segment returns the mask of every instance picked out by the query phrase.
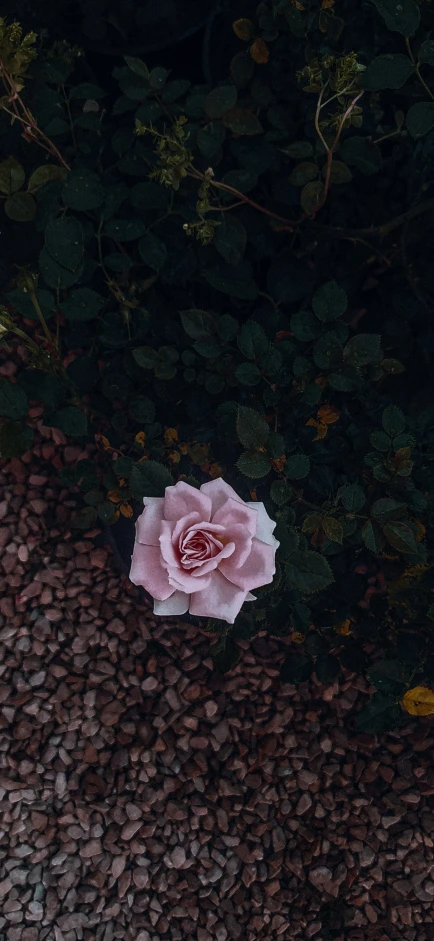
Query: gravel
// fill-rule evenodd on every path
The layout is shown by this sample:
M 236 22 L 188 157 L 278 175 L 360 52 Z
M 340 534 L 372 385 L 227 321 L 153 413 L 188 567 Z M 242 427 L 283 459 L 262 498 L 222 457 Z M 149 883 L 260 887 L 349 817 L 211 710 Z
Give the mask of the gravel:
M 354 733 L 353 717 L 370 692 L 363 680 L 348 674 L 341 685 L 304 684 L 298 688 L 279 683 L 279 666 L 288 644 L 262 636 L 242 644 L 243 660 L 225 679 L 213 674 L 209 638 L 194 627 L 154 618 L 135 587 L 113 569 L 108 551 L 72 531 L 69 522 L 75 496 L 61 486 L 54 471 L 81 453 L 43 428 L 31 455 L 3 462 L 0 483 L 0 941 L 228 941 L 257 941 L 336 938 L 340 941 L 434 940 L 434 796 L 433 720 L 422 717 L 398 732 L 376 737 Z M 340 916 L 345 910 L 348 924 L 340 930 Z

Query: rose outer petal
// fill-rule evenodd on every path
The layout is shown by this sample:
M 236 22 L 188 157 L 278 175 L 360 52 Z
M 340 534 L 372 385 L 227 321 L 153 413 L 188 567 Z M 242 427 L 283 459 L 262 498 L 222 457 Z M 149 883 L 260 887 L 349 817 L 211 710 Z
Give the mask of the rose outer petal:
M 258 516 L 257 523 L 256 538 L 265 543 L 274 547 L 275 551 L 280 544 L 273 534 L 276 524 L 269 516 L 262 502 L 248 502 L 246 505 L 257 511 Z
M 211 501 L 209 497 L 198 489 L 180 480 L 176 485 L 165 488 L 164 507 L 164 519 L 171 521 L 177 521 L 189 514 L 194 512 L 199 514 L 199 519 L 205 522 L 209 522 L 211 515 Z
M 154 603 L 153 613 L 160 616 L 163 615 L 169 616 L 174 615 L 179 616 L 185 614 L 188 610 L 190 599 L 189 595 L 181 591 L 176 590 L 169 598 L 164 601 L 155 600 Z
M 134 547 L 131 564 L 130 579 L 133 583 L 144 588 L 152 597 L 163 601 L 170 597 L 174 592 L 174 588 L 169 582 L 168 573 L 162 564 L 160 547 L 149 546 L 136 542 Z
M 229 497 L 225 503 L 214 513 L 212 523 L 223 525 L 227 535 L 231 532 L 232 526 L 241 526 L 245 529 L 246 535 L 252 537 L 256 535 L 258 523 L 258 514 L 251 506 Z
M 136 537 L 139 542 L 145 545 L 154 546 L 159 546 L 159 537 L 161 530 L 161 525 L 163 518 L 164 498 L 145 497 L 144 500 L 145 507 L 142 513 L 137 520 L 136 525 Z
M 234 564 L 234 557 L 230 557 L 222 562 L 219 569 L 224 576 L 242 590 L 246 592 L 272 582 L 275 572 L 275 551 L 273 547 L 255 538 L 252 541 L 252 548 L 248 557 L 242 566 L 238 567 Z
M 211 574 L 211 582 L 207 590 L 199 591 L 191 595 L 189 613 L 194 616 L 221 619 L 233 624 L 247 596 L 247 592 L 238 588 L 224 577 L 218 569 Z
M 211 499 L 212 507 L 212 516 L 225 504 L 227 500 L 231 498 L 244 505 L 244 501 L 240 498 L 233 488 L 221 478 L 217 478 L 207 482 L 200 487 L 200 492 L 204 494 Z

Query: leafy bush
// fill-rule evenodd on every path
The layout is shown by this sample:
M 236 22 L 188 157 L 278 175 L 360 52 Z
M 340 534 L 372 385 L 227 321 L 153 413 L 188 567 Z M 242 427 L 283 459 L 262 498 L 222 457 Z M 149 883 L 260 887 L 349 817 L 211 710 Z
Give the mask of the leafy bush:
M 236 640 L 261 632 L 291 636 L 296 645 L 281 668 L 284 682 L 305 681 L 314 670 L 320 682 L 333 682 L 343 667 L 355 672 L 367 668 L 376 692 L 359 718 L 359 728 L 375 731 L 395 726 L 401 719 L 400 700 L 413 715 L 433 712 L 434 651 L 432 637 L 434 570 L 432 557 L 434 417 L 430 380 L 433 344 L 432 301 L 433 197 L 429 195 L 434 137 L 433 12 L 425 0 L 403 0 L 399 7 L 384 0 L 362 3 L 273 0 L 232 24 L 239 46 L 228 74 L 213 89 L 128 56 L 113 69 L 118 96 L 83 79 L 83 58 L 66 44 L 34 54 L 35 38 L 0 20 L 0 66 L 10 154 L 0 166 L 0 191 L 13 232 L 32 233 L 30 266 L 13 273 L 0 318 L 4 343 L 20 347 L 18 381 L 0 380 L 0 451 L 4 457 L 18 456 L 31 446 L 32 431 L 26 420 L 30 402 L 44 405 L 44 423 L 81 442 L 96 441 L 97 457 L 62 471 L 63 481 L 80 486 L 83 502 L 75 524 L 84 529 L 137 515 L 143 496 L 161 496 L 166 486 L 182 478 L 195 485 L 222 474 L 244 499 L 261 499 L 276 520 L 279 543 L 277 578 L 230 630 L 223 622 L 210 623 L 217 663 L 223 670 L 234 663 Z

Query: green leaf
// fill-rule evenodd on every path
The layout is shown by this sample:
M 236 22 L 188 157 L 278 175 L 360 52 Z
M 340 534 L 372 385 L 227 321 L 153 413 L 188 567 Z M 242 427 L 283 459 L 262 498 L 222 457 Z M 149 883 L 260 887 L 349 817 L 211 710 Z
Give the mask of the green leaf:
M 362 532 L 362 539 L 366 547 L 375 554 L 378 554 L 382 549 L 384 545 L 384 540 L 382 536 L 382 533 L 377 524 L 370 520 L 368 520 L 363 527 Z
M 270 470 L 270 461 L 266 454 L 260 451 L 250 450 L 242 454 L 236 463 L 236 465 L 241 472 L 246 476 L 252 478 L 261 478 L 267 475 Z
M 417 102 L 411 106 L 407 113 L 406 120 L 407 128 L 411 136 L 415 139 L 422 137 L 434 128 L 434 102 Z
M 344 348 L 343 353 L 344 361 L 358 368 L 371 363 L 378 363 L 381 359 L 383 354 L 380 346 L 381 336 L 373 334 L 360 334 L 350 339 Z
M 239 329 L 239 325 L 237 320 L 229 314 L 223 314 L 217 322 L 217 333 L 222 341 L 229 342 L 235 339 Z
M 7 421 L 0 425 L 0 457 L 6 459 L 14 457 L 19 457 L 26 453 L 31 447 L 33 439 L 33 431 L 28 426 L 21 422 Z
M 280 544 L 279 549 L 279 557 L 285 559 L 290 559 L 293 554 L 297 549 L 299 544 L 299 536 L 294 527 L 287 525 L 282 518 L 277 523 L 274 534 Z
M 406 422 L 403 412 L 397 407 L 392 405 L 387 407 L 383 412 L 382 419 L 382 425 L 385 432 L 393 438 L 401 433 L 405 430 Z
M 85 82 L 73 87 L 70 92 L 69 96 L 71 100 L 78 99 L 95 100 L 99 100 L 106 96 L 107 93 L 99 86 L 93 83 Z
M 38 320 L 38 316 L 33 305 L 29 294 L 19 289 L 15 289 L 6 295 L 7 299 L 20 314 L 27 319 Z M 49 319 L 53 314 L 55 305 L 54 298 L 52 293 L 43 289 L 37 288 L 35 293 L 36 297 L 45 319 Z
M 390 437 L 383 432 L 379 430 L 374 430 L 370 435 L 370 441 L 373 447 L 382 452 L 388 452 L 391 446 L 391 442 Z
M 247 359 L 251 360 L 258 359 L 267 347 L 268 341 L 264 330 L 256 321 L 250 320 L 242 325 L 237 340 L 237 344 L 240 351 Z
M 256 116 L 253 111 L 237 108 L 233 108 L 224 112 L 223 121 L 224 126 L 238 135 L 243 135 L 252 136 L 263 133 L 263 128 L 259 120 Z
M 318 681 L 323 684 L 332 682 L 340 675 L 340 664 L 338 658 L 331 654 L 327 654 L 324 656 L 320 656 L 316 659 L 315 666 L 315 671 Z
M 135 499 L 140 501 L 145 497 L 160 497 L 164 496 L 166 487 L 172 486 L 174 482 L 172 475 L 166 467 L 159 462 L 147 460 L 140 463 L 135 463 L 132 470 L 129 483 L 131 491 Z
M 353 177 L 352 173 L 348 166 L 342 161 L 334 159 L 331 166 L 330 175 L 330 182 L 337 185 L 347 183 L 351 181 Z M 323 175 L 326 176 L 326 170 L 323 168 Z
M 166 261 L 167 255 L 167 250 L 164 242 L 153 233 L 147 232 L 140 240 L 138 244 L 138 248 L 140 256 L 147 265 L 155 270 L 160 271 Z
M 79 221 L 73 217 L 69 216 L 65 216 L 60 218 L 50 220 L 45 229 L 45 246 L 47 251 L 53 260 L 60 266 L 70 272 L 76 272 L 81 263 L 83 254 L 83 232 L 82 227 Z
M 132 267 L 134 263 L 130 256 L 123 253 L 114 252 L 104 257 L 103 261 L 106 268 L 107 268 L 118 273 L 123 273 Z
M 344 290 L 334 281 L 330 281 L 323 285 L 315 292 L 312 303 L 313 309 L 319 320 L 323 322 L 328 322 L 338 319 L 345 311 L 347 307 L 347 296 Z
M 291 499 L 292 493 L 292 489 L 286 481 L 276 480 L 271 484 L 270 493 L 271 499 L 279 506 L 283 506 Z
M 375 58 L 368 66 L 362 76 L 362 87 L 369 91 L 376 91 L 384 89 L 398 89 L 402 87 L 410 76 L 414 71 L 414 67 L 408 56 L 401 54 L 384 54 Z
M 152 423 L 155 419 L 156 412 L 154 403 L 148 398 L 143 396 L 140 396 L 132 402 L 129 408 L 130 413 L 135 420 L 141 423 Z
M 0 163 L 0 192 L 9 196 L 19 191 L 25 182 L 25 172 L 22 166 L 13 156 L 10 156 Z
M 242 651 L 228 633 L 225 633 L 216 644 L 211 646 L 211 654 L 216 671 L 221 674 L 225 674 L 235 667 L 240 660 Z
M 61 304 L 61 311 L 67 320 L 83 322 L 91 320 L 95 318 L 103 308 L 105 301 L 103 297 L 93 290 L 89 288 L 78 288 L 72 292 L 68 299 Z
M 80 437 L 87 434 L 88 427 L 87 418 L 84 412 L 80 409 L 74 406 L 69 406 L 54 412 L 56 413 L 50 415 L 49 419 L 51 423 L 51 427 L 56 427 L 62 430 L 67 435 L 73 437 Z
M 245 228 L 233 214 L 226 214 L 225 222 L 217 228 L 213 243 L 215 248 L 228 264 L 233 265 L 238 265 L 243 257 L 246 245 L 247 237 Z
M 64 383 L 56 376 L 48 374 L 36 369 L 30 369 L 20 376 L 20 384 L 25 392 L 29 399 L 41 402 L 52 407 L 57 407 L 65 400 L 67 390 Z
M 239 404 L 237 414 L 237 420 L 236 424 L 238 439 L 246 448 L 253 449 L 265 445 L 269 436 L 269 428 L 267 422 L 259 413 L 252 409 Z
M 318 333 L 318 323 L 311 311 L 307 310 L 302 310 L 292 315 L 290 322 L 290 330 L 297 339 L 303 342 L 309 342 L 315 339 Z
M 200 152 L 206 160 L 212 161 L 219 153 L 226 135 L 226 130 L 219 122 L 211 122 L 199 130 L 197 137 L 197 144 Z
M 66 289 L 70 287 L 79 280 L 83 273 L 83 264 L 73 271 L 69 270 L 57 262 L 44 247 L 41 251 L 39 257 L 39 268 L 44 279 L 48 286 L 57 289 Z
M 327 537 L 332 541 L 342 545 L 343 539 L 344 534 L 342 525 L 338 520 L 333 517 L 328 517 L 322 520 L 322 525 L 323 529 Z
M 291 562 L 286 565 L 288 586 L 303 593 L 311 593 L 319 591 L 329 586 L 335 580 L 332 571 L 328 562 L 323 556 L 316 552 L 307 550 L 298 550 L 291 556 Z
M 307 216 L 311 216 L 313 213 L 321 203 L 324 193 L 324 184 L 319 181 L 313 181 L 306 184 L 302 190 L 300 198 L 301 206 Z
M 371 510 L 372 516 L 376 519 L 392 518 L 401 515 L 406 508 L 406 504 L 395 500 L 391 498 L 381 498 L 373 504 Z
M 75 169 L 69 173 L 65 184 L 62 191 L 62 198 L 65 205 L 75 211 L 89 211 L 101 206 L 105 198 L 105 192 L 104 188 L 101 184 L 98 174 L 85 169 Z
M 36 192 L 41 187 L 47 183 L 56 180 L 64 181 L 67 175 L 67 171 L 62 167 L 47 164 L 39 167 L 32 173 L 29 179 L 27 187 L 28 192 L 31 193 Z
M 145 369 L 155 369 L 158 363 L 159 359 L 157 351 L 152 348 L 147 346 L 142 347 L 132 350 L 133 356 L 138 365 Z
M 378 172 L 382 164 L 382 157 L 380 148 L 371 141 L 366 138 L 359 136 L 354 136 L 345 140 L 339 149 L 339 156 L 350 166 L 354 166 L 362 172 L 365 176 L 370 176 Z
M 289 456 L 285 465 L 285 474 L 291 479 L 301 479 L 307 476 L 310 469 L 310 461 L 308 455 L 300 453 Z
M 365 503 L 365 496 L 361 487 L 355 483 L 351 485 L 346 485 L 340 488 L 339 494 L 344 507 L 350 512 L 355 513 L 362 509 Z
M 121 243 L 134 240 L 144 236 L 146 233 L 146 225 L 144 221 L 137 219 L 112 219 L 107 222 L 103 232 L 103 235 Z
M 418 27 L 420 20 L 420 13 L 419 8 L 415 0 L 381 0 L 372 0 L 378 11 L 384 19 L 387 27 L 389 30 L 398 32 L 405 37 L 412 36 Z
M 144 62 L 139 58 L 131 56 L 125 55 L 123 57 L 126 63 L 131 70 L 136 74 L 147 81 L 149 80 L 149 71 Z
M 33 220 L 36 214 L 36 204 L 32 195 L 25 192 L 18 192 L 7 199 L 4 206 L 6 215 L 15 222 L 28 222 Z
M 222 117 L 226 111 L 234 107 L 237 100 L 237 90 L 232 84 L 225 86 L 219 86 L 211 91 L 206 98 L 204 106 L 206 114 L 213 119 Z
M 96 507 L 90 506 L 85 506 L 78 511 L 74 516 L 72 522 L 72 526 L 77 529 L 84 530 L 90 529 L 96 520 L 98 515 Z
M 339 364 L 342 360 L 342 345 L 338 334 L 334 332 L 329 332 L 318 340 L 313 349 L 313 358 L 316 365 L 321 369 L 327 370 Z
M 192 338 L 197 339 L 204 337 L 209 337 L 213 330 L 215 325 L 214 319 L 208 312 L 197 309 L 192 309 L 179 312 L 185 332 Z
M 391 660 L 389 661 L 381 661 L 371 668 L 368 672 L 368 677 L 371 683 L 378 689 L 386 693 L 395 694 L 395 696 L 401 698 L 403 692 L 402 687 L 405 687 L 410 678 L 408 666 L 403 665 L 403 663 L 397 660 Z
M 419 49 L 418 56 L 419 62 L 425 64 L 434 65 L 434 40 L 425 40 L 421 45 Z
M 282 153 L 294 159 L 301 159 L 309 157 L 313 155 L 313 148 L 311 143 L 305 139 L 301 141 L 296 141 L 282 148 L 279 148 Z
M 218 357 L 221 352 L 221 345 L 215 337 L 207 337 L 196 340 L 193 346 L 194 350 L 200 355 L 206 358 L 213 359 Z
M 313 664 L 309 658 L 301 654 L 288 654 L 282 664 L 280 670 L 280 678 L 283 683 L 287 683 L 296 684 L 307 681 L 310 677 L 312 672 Z
M 418 547 L 413 531 L 407 524 L 401 521 L 397 521 L 384 524 L 383 531 L 388 541 L 397 551 L 410 554 L 417 553 Z
M 121 477 L 126 477 L 130 475 L 133 466 L 133 462 L 131 458 L 127 456 L 122 455 L 113 461 L 112 467 L 116 474 Z
M 392 694 L 379 691 L 374 693 L 368 703 L 362 708 L 357 717 L 356 722 L 356 730 L 368 733 L 380 733 L 392 730 L 402 724 L 402 713 L 400 705 L 397 702 L 397 697 Z
M 261 380 L 261 374 L 257 366 L 252 363 L 246 363 L 248 362 L 238 365 L 235 371 L 235 376 L 242 385 L 251 386 L 257 385 Z
M 319 171 L 315 163 L 309 162 L 302 162 L 294 168 L 289 178 L 291 185 L 298 187 L 303 187 L 308 183 L 318 177 Z
M 26 417 L 28 412 L 28 401 L 27 396 L 23 390 L 15 383 L 13 383 L 6 379 L 0 379 L 0 416 L 16 420 Z
M 132 204 L 136 209 L 142 212 L 154 209 L 166 209 L 168 202 L 168 197 L 167 190 L 159 184 L 152 181 L 147 181 L 143 182 L 139 182 L 130 189 L 129 197 Z

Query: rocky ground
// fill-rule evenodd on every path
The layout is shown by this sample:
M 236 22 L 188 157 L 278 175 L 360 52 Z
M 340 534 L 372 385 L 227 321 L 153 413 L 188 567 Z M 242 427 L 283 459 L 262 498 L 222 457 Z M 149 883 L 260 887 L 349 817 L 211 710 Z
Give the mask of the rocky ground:
M 432 718 L 414 720 L 401 732 L 377 737 L 354 733 L 354 715 L 367 698 L 367 684 L 349 675 L 341 686 L 281 685 L 278 676 L 286 644 L 262 637 L 245 644 L 238 668 L 221 680 L 213 674 L 209 638 L 193 627 L 156 620 L 136 589 L 115 570 L 108 551 L 69 529 L 73 496 L 59 482 L 55 469 L 77 457 L 77 450 L 54 441 L 47 430 L 30 455 L 2 463 L 0 488 L 0 941 L 164 941 L 260 941 L 304 939 L 351 941 L 402 939 L 425 941 L 434 938 L 434 739 Z

